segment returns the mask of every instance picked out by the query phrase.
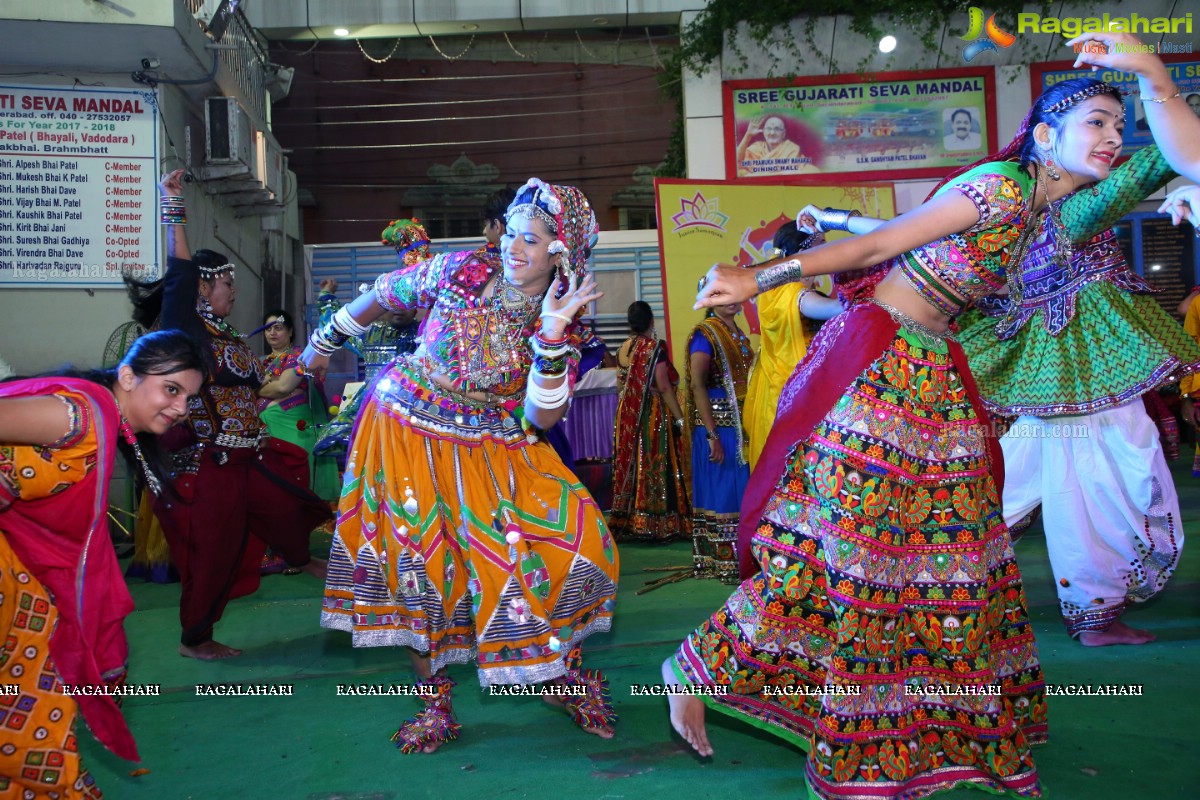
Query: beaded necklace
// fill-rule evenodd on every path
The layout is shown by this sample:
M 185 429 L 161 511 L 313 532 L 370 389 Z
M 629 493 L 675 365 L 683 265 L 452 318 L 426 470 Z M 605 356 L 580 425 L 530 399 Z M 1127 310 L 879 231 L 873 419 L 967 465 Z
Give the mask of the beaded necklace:
M 120 420 L 119 431 L 125 442 L 131 446 L 136 458 L 140 465 L 148 487 L 155 496 L 161 494 L 161 484 L 158 478 L 151 470 L 143 454 L 137 439 L 114 394 L 114 401 L 117 406 Z
M 196 311 L 199 316 L 207 323 L 213 327 L 219 332 L 223 333 L 235 340 L 242 339 L 241 334 L 231 325 L 225 322 L 224 318 L 218 317 L 213 313 L 213 309 L 207 298 L 202 295 L 198 297 Z
M 528 330 L 541 307 L 543 296 L 529 297 L 507 281 L 502 272 L 497 276 L 492 295 L 481 308 L 465 309 L 454 315 L 454 328 L 458 346 L 460 373 L 463 382 L 486 389 L 508 383 L 522 363 L 521 350 L 529 334 Z

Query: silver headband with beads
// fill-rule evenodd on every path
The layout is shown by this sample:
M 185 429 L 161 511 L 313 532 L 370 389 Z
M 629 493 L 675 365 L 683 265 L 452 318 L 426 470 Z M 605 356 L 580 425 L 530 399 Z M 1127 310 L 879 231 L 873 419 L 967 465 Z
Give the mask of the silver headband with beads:
M 528 203 L 517 206 L 509 211 L 509 216 L 520 215 L 529 218 L 536 218 L 540 219 L 545 223 L 552 234 L 557 235 L 558 231 L 558 226 L 556 221 L 552 215 L 537 205 L 532 203 Z
M 213 280 L 223 273 L 228 272 L 231 278 L 235 278 L 235 265 L 231 263 L 227 263 L 214 267 L 197 266 L 201 276 L 205 280 Z
M 1057 114 L 1088 98 L 1102 94 L 1111 94 L 1120 91 L 1106 83 L 1097 83 L 1079 90 L 1046 108 L 1046 113 Z

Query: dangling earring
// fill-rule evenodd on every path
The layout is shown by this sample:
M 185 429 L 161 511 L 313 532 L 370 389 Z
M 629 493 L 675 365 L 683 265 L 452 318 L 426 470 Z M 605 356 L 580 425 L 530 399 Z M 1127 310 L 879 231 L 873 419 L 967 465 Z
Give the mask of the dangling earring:
M 1061 175 L 1056 169 L 1053 159 L 1047 158 L 1045 162 L 1045 167 L 1047 175 L 1054 181 L 1058 181 L 1061 180 Z

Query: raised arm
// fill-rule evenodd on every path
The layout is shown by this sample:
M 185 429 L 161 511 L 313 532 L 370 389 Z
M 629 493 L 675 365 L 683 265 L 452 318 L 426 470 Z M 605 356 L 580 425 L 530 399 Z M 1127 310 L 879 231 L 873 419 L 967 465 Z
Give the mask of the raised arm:
M 191 256 L 185 233 L 185 225 L 177 224 L 165 225 L 166 231 L 167 256 L 170 257 L 188 260 Z M 164 175 L 159 183 L 160 193 L 163 197 L 174 198 L 183 198 L 183 177 L 186 172 L 182 169 L 178 169 Z
M 1065 45 L 1075 47 L 1087 43 L 1104 44 L 1106 52 L 1095 52 L 1083 46 L 1074 66 L 1089 65 L 1095 70 L 1101 67 L 1137 74 L 1139 82 L 1139 100 L 1142 104 L 1148 125 L 1167 162 L 1180 174 L 1192 180 L 1200 181 L 1200 121 L 1190 109 L 1163 62 L 1133 35 L 1123 32 L 1088 32 L 1069 41 Z
M 961 192 L 945 191 L 910 212 L 882 224 L 863 235 L 845 238 L 813 248 L 797 256 L 778 258 L 755 268 L 742 268 L 720 263 L 710 270 L 694 308 L 698 309 L 747 300 L 758 293 L 757 275 L 771 268 L 781 273 L 802 263 L 802 270 L 795 269 L 794 281 L 800 277 L 834 273 L 870 267 L 934 241 L 968 229 L 980 221 L 980 209 Z
M 1157 146 L 1150 146 L 1140 150 L 1105 179 L 1089 189 L 1077 191 L 1061 204 L 1060 214 L 1073 242 L 1083 244 L 1114 225 L 1120 219 L 1135 209 L 1141 201 L 1176 177 L 1176 173 L 1167 162 Z

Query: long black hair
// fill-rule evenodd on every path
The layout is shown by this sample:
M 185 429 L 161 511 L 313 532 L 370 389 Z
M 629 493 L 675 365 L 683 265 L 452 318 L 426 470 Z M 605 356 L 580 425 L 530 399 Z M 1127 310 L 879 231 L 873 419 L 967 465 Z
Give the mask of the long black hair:
M 188 370 L 196 370 L 203 376 L 207 373 L 204 352 L 184 332 L 173 330 L 148 333 L 136 339 L 118 365 L 110 369 L 82 369 L 69 366 L 41 374 L 35 377 L 65 377 L 86 380 L 111 390 L 116 386 L 119 368 L 127 365 L 136 376 L 169 375 Z M 169 457 L 159 443 L 158 436 L 148 432 L 136 433 L 136 439 L 148 466 L 165 488 L 170 486 L 171 466 Z M 141 472 L 133 447 L 118 435 L 117 446 L 128 463 L 130 474 L 141 480 Z
M 146 329 L 152 329 L 157 325 L 162 307 L 164 291 L 164 280 L 142 281 L 127 273 L 123 277 L 127 293 L 134 307 L 132 318 Z M 228 264 L 230 260 L 223 254 L 205 248 L 192 252 L 191 261 L 199 267 L 212 268 Z M 210 280 L 202 276 L 199 280 L 206 281 Z

